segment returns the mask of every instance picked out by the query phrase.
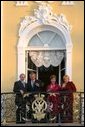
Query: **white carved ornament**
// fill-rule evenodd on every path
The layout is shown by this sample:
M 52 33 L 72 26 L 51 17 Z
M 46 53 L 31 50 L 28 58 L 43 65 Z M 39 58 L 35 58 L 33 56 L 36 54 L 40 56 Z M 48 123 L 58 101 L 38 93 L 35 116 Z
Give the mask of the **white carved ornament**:
M 49 24 L 53 21 L 54 21 L 58 24 L 63 26 L 62 27 L 68 31 L 71 30 L 72 27 L 70 26 L 65 16 L 62 14 L 59 15 L 55 14 L 52 13 L 52 8 L 50 7 L 51 6 L 43 2 L 44 3 L 40 4 L 38 9 L 34 9 L 34 16 L 26 16 L 25 18 L 21 23 L 21 25 L 19 31 L 19 35 L 20 37 L 26 27 L 31 24 L 35 22 L 37 22 L 39 24 Z
M 16 1 L 16 6 L 28 6 L 28 4 L 29 6 L 28 1 Z M 74 1 L 62 1 L 62 5 L 74 5 Z M 41 4 L 44 2 L 45 4 L 45 2 L 50 3 L 56 2 L 54 1 L 35 1 L 36 3 Z
M 16 6 L 28 6 L 28 2 L 26 1 L 16 1 Z
M 74 5 L 74 1 L 62 1 L 62 5 Z M 34 1 L 40 4 L 43 2 L 47 2 L 50 3 L 57 2 L 55 1 Z
M 63 0 L 62 5 L 74 5 L 74 1 L 64 1 Z
M 51 3 L 56 2 L 54 1 L 34 1 L 41 4 L 46 2 Z

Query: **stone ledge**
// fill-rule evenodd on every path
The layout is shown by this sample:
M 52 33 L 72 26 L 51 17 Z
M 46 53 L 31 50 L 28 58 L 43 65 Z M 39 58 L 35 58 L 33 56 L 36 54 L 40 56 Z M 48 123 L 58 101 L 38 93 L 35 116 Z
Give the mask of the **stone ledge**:
M 77 123 L 30 123 L 22 124 L 10 123 L 6 123 L 5 126 L 85 126 Z M 3 124 L 2 126 L 4 126 Z

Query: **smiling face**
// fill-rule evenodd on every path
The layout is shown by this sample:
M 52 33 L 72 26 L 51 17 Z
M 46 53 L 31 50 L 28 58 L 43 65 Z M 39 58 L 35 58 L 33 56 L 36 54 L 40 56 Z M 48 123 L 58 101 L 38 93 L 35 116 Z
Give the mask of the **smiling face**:
M 55 84 L 56 80 L 56 78 L 52 78 L 51 81 L 52 84 Z
M 23 81 L 25 80 L 25 74 L 20 74 L 20 80 Z
M 54 84 L 55 84 L 56 80 L 56 76 L 55 75 L 51 75 L 50 78 L 51 83 Z
M 31 73 L 30 75 L 30 79 L 33 80 L 37 79 L 36 78 L 36 74 L 35 73 Z
M 67 75 L 66 74 L 63 78 L 64 82 L 67 83 L 69 82 L 69 76 Z

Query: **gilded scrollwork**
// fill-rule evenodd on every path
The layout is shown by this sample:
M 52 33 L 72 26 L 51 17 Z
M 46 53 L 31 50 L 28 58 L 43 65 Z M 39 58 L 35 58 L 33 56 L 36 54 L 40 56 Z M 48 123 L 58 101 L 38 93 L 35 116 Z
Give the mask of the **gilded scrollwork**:
M 74 99 L 73 104 L 73 121 L 76 122 L 80 122 L 80 109 L 81 111 L 80 107 L 81 109 L 80 104 L 80 93 L 74 93 L 73 95 Z
M 2 97 L 2 121 L 3 123 L 5 119 L 6 122 L 15 121 L 16 120 L 15 113 L 16 113 L 15 100 L 15 95 L 13 94 L 3 94 Z
M 66 95 L 62 96 L 61 104 L 60 108 L 61 106 L 61 111 L 59 115 L 60 115 L 60 120 L 65 120 L 66 123 L 67 119 L 68 121 L 67 114 L 68 111 L 73 112 L 73 123 L 79 123 L 84 124 L 84 94 L 80 92 L 75 92 L 77 93 L 73 93 L 73 101 L 72 106 L 73 104 L 73 109 L 68 110 L 70 109 L 69 108 L 71 104 L 71 103 L 66 102 L 66 97 L 67 97 Z M 15 94 L 2 94 L 1 97 L 1 121 L 4 125 L 5 124 L 8 122 L 12 122 L 16 120 L 16 114 L 15 116 L 16 112 L 15 99 Z M 36 94 L 31 106 L 32 106 L 34 120 L 35 119 L 39 121 L 40 121 L 46 117 L 47 113 L 51 113 L 49 112 L 53 109 L 52 108 L 51 106 L 53 105 L 49 105 L 45 95 L 41 93 L 40 94 Z M 28 103 L 26 106 L 26 107 L 27 110 L 26 110 L 29 114 L 30 107 Z
M 32 104 L 32 108 L 34 112 L 33 114 L 34 118 L 40 121 L 40 120 L 45 118 L 46 113 L 45 112 L 47 108 L 47 104 L 45 100 L 44 99 L 44 95 L 43 94 L 39 95 L 41 94 L 37 95 L 35 95 L 35 99 Z

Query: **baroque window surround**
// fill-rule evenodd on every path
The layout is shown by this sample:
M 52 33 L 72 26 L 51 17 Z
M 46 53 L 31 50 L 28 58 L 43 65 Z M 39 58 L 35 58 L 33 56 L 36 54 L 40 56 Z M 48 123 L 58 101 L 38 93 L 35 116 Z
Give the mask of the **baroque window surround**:
M 36 49 L 36 51 L 43 50 L 64 50 L 61 48 L 58 49 L 57 47 L 53 48 L 45 47 L 44 48 L 40 47 L 41 48 L 37 47 L 31 47 L 31 49 L 28 45 L 31 38 L 36 34 L 41 31 L 43 31 L 47 30 L 52 31 L 59 34 L 63 39 L 65 44 L 66 56 L 66 74 L 68 74 L 71 78 L 72 76 L 72 43 L 70 33 L 71 27 L 66 19 L 66 18 L 63 14 L 57 15 L 52 13 L 52 9 L 48 4 L 45 3 L 38 6 L 40 7 L 38 9 L 34 9 L 34 16 L 26 16 L 24 20 L 21 23 L 21 25 L 19 31 L 19 38 L 17 47 L 18 53 L 18 78 L 21 73 L 25 73 L 25 66 L 26 66 L 25 64 L 26 54 L 25 54 L 27 50 L 35 51 Z
M 16 1 L 16 6 L 28 6 L 28 4 L 29 6 L 28 1 Z M 64 5 L 68 5 L 66 6 L 70 5 L 74 5 L 74 1 L 61 1 L 62 3 L 60 4 Z M 52 3 L 57 1 L 34 1 L 37 2 L 35 3 L 42 4 L 42 2 Z

